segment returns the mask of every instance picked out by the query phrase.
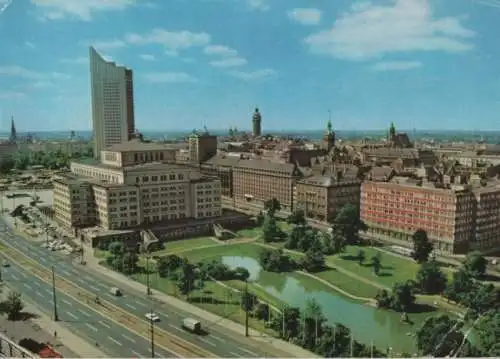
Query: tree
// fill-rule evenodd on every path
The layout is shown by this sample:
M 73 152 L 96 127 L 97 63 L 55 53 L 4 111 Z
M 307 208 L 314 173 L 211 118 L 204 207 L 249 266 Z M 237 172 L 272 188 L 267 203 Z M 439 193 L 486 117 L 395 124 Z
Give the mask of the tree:
M 262 226 L 264 223 L 265 219 L 265 215 L 261 212 L 259 212 L 259 213 L 256 217 L 256 222 L 258 226 Z
M 24 308 L 24 305 L 21 299 L 21 293 L 17 292 L 10 292 L 5 303 L 7 313 L 8 317 L 8 320 L 14 320 L 18 319 L 20 314 Z
M 451 319 L 446 315 L 442 315 L 437 317 L 428 317 L 421 328 L 416 332 L 416 341 L 417 347 L 421 355 L 437 357 L 444 357 L 455 351 L 459 348 L 464 338 L 464 336 L 461 330 L 462 325 L 455 320 Z
M 278 199 L 274 197 L 273 198 L 264 202 L 264 208 L 267 212 L 269 216 L 274 216 L 275 213 L 280 211 L 281 209 L 281 205 Z
M 260 320 L 269 320 L 270 314 L 270 308 L 268 304 L 260 302 L 254 307 L 253 312 L 253 316 L 259 319 Z
M 233 271 L 235 279 L 242 281 L 247 281 L 250 277 L 250 273 L 248 269 L 243 267 L 236 267 Z
M 177 286 L 181 294 L 187 296 L 191 291 L 195 289 L 196 275 L 196 267 L 192 264 L 186 261 L 182 265 L 180 274 L 177 282 Z
M 413 251 L 412 256 L 415 261 L 420 264 L 428 261 L 430 255 L 433 250 L 433 243 L 429 239 L 426 232 L 420 229 L 415 232 L 412 237 L 413 241 Z
M 445 290 L 447 282 L 447 277 L 441 270 L 439 266 L 436 261 L 430 261 L 422 264 L 419 270 L 416 275 L 416 281 L 422 293 L 427 294 L 436 294 L 441 293 Z
M 306 252 L 304 258 L 303 256 L 302 265 L 303 269 L 309 272 L 317 272 L 323 270 L 325 267 L 325 256 L 320 242 L 316 241 Z
M 343 206 L 335 218 L 333 222 L 333 229 L 338 231 L 344 238 L 346 242 L 351 244 L 358 242 L 358 235 L 359 231 L 365 231 L 367 228 L 363 221 L 361 221 L 357 207 L 349 203 Z
M 137 272 L 139 267 L 138 265 L 139 259 L 137 252 L 133 251 L 127 251 L 123 256 L 123 261 L 122 272 L 127 275 L 129 275 L 133 274 Z M 150 268 L 146 268 L 147 271 Z
M 489 311 L 480 319 L 475 328 L 476 336 L 478 339 L 478 346 L 484 354 L 483 356 L 492 357 L 500 357 L 500 345 L 497 344 L 500 342 L 500 312 L 496 310 Z
M 297 338 L 300 332 L 300 309 L 295 307 L 285 307 L 280 315 L 274 317 L 271 324 L 271 328 L 280 334 L 281 338 L 288 341 L 292 339 Z
M 379 275 L 381 267 L 381 256 L 379 252 L 371 257 L 371 264 L 373 271 L 375 275 Z
M 300 241 L 301 239 L 305 234 L 305 226 L 295 226 L 291 230 L 285 243 L 285 248 L 290 249 L 297 249 Z
M 447 286 L 444 293 L 445 297 L 455 302 L 463 302 L 465 297 L 469 293 L 471 293 L 474 287 L 474 283 L 469 273 L 462 269 L 452 273 L 453 278 L 451 282 Z
M 183 262 L 182 258 L 176 255 L 172 254 L 173 255 L 169 255 L 161 257 L 157 260 L 157 270 L 160 277 L 164 278 L 168 276 L 170 272 L 171 273 L 179 269 Z
M 387 290 L 383 289 L 378 291 L 375 297 L 375 299 L 377 303 L 377 307 L 379 308 L 383 308 L 390 309 L 392 306 L 392 301 L 393 297 L 392 296 Z
M 365 258 L 366 258 L 365 253 L 362 249 L 360 249 L 357 254 L 357 258 L 359 262 L 360 265 L 363 265 Z
M 307 301 L 305 310 L 303 311 L 302 318 L 302 328 L 300 342 L 301 346 L 306 349 L 311 350 L 315 348 L 317 341 L 323 334 L 323 330 L 326 319 L 323 314 L 321 306 L 314 299 Z
M 279 273 L 286 272 L 290 271 L 296 268 L 296 262 L 288 256 L 284 254 L 283 249 L 263 249 L 259 255 L 259 262 L 263 270 L 271 272 L 275 272 Z
M 258 303 L 258 299 L 256 295 L 248 291 L 243 291 L 241 297 L 241 306 L 244 311 L 246 311 L 251 312 Z
M 294 211 L 288 216 L 287 221 L 288 223 L 298 225 L 304 225 L 307 223 L 304 210 L 299 209 Z
M 403 311 L 405 312 L 414 305 L 416 297 L 415 298 L 413 283 L 410 281 L 402 283 L 395 283 L 392 292 L 392 308 L 398 311 Z
M 282 238 L 282 234 L 281 230 L 278 225 L 277 221 L 275 217 L 271 215 L 267 215 L 264 221 L 262 231 L 263 229 L 263 239 L 266 243 L 278 241 Z
M 477 278 L 484 276 L 487 268 L 487 261 L 485 257 L 478 251 L 474 251 L 467 254 L 464 265 L 464 268 L 472 277 Z

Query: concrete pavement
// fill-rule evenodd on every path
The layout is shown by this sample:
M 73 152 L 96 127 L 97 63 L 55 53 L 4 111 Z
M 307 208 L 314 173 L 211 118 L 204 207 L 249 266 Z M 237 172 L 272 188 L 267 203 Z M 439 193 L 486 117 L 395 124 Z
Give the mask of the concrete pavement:
M 57 274 L 65 279 L 72 281 L 85 290 L 104 297 L 114 305 L 140 318 L 152 307 L 163 318 L 169 318 L 158 323 L 158 327 L 195 345 L 222 357 L 246 356 L 291 356 L 289 352 L 281 352 L 265 343 L 256 343 L 245 338 L 235 338 L 234 334 L 215 324 L 216 320 L 210 323 L 205 320 L 201 320 L 209 329 L 210 335 L 206 337 L 195 336 L 181 330 L 180 325 L 182 319 L 188 316 L 193 316 L 192 312 L 182 311 L 167 305 L 159 305 L 157 301 L 152 301 L 140 295 L 136 296 L 128 293 L 123 297 L 119 298 L 112 296 L 108 293 L 110 287 L 116 285 L 116 281 L 105 282 L 102 275 L 95 275 L 84 267 L 77 268 L 71 263 L 35 244 L 15 235 L 9 231 L 5 236 L 10 245 L 26 254 L 48 269 L 55 264 Z M 182 302 L 184 308 L 190 304 Z M 204 312 L 200 317 L 207 318 Z M 84 327 L 84 331 L 89 332 Z M 270 337 L 265 339 L 269 341 Z

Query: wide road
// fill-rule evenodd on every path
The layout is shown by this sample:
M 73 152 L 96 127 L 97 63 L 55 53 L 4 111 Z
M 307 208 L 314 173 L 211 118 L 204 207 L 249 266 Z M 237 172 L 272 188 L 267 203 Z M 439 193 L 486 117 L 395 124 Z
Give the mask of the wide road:
M 180 324 L 185 317 L 193 317 L 193 315 L 170 305 L 151 300 L 144 294 L 138 293 L 130 288 L 124 288 L 126 293 L 121 297 L 116 297 L 108 293 L 113 284 L 82 266 L 77 266 L 68 258 L 64 258 L 47 250 L 39 245 L 13 233 L 10 228 L 2 226 L 4 220 L 0 219 L 0 225 L 4 231 L 0 236 L 5 246 L 16 250 L 3 251 L 15 260 L 22 257 L 19 251 L 32 260 L 41 270 L 25 270 L 26 279 L 39 283 L 46 293 L 38 291 L 47 297 L 45 306 L 51 311 L 52 301 L 48 295 L 50 288 L 50 269 L 53 265 L 56 269 L 56 287 L 58 291 L 58 304 L 61 308 L 61 313 L 70 306 L 63 307 L 62 298 L 73 306 L 71 314 L 79 317 L 72 322 L 66 322 L 88 337 L 101 342 L 108 338 L 110 350 L 116 355 L 130 356 L 130 352 L 125 355 L 123 347 L 134 343 L 123 338 L 130 337 L 138 343 L 130 347 L 141 349 L 141 354 L 145 354 L 149 348 L 147 341 L 149 330 L 143 316 L 152 308 L 163 319 L 155 325 L 156 332 L 155 339 L 160 347 L 164 342 L 165 347 L 159 349 L 158 356 L 163 350 L 168 356 L 267 357 L 290 356 L 290 353 L 280 352 L 269 344 L 253 341 L 242 336 L 234 334 L 214 323 L 210 323 L 198 318 L 210 333 L 206 336 L 197 336 L 181 329 Z M 91 323 L 81 323 L 87 318 L 82 312 L 90 313 L 97 322 L 105 323 L 109 328 L 102 324 L 110 335 L 105 335 L 101 329 L 96 333 Z M 24 286 L 17 286 L 21 292 L 31 296 L 33 292 L 28 293 L 29 289 Z M 102 306 L 97 305 L 90 300 L 96 296 L 101 297 Z M 23 270 L 13 265 L 13 274 Z M 102 348 L 108 348 L 108 342 L 102 342 Z M 194 348 L 186 353 L 186 346 Z M 42 296 L 34 293 L 38 297 L 42 300 Z

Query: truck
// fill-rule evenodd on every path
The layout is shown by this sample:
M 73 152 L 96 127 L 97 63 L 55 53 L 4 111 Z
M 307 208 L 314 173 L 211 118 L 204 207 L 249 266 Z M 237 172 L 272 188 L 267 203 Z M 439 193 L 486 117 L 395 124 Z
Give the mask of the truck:
M 201 331 L 201 325 L 200 321 L 197 320 L 192 318 L 185 318 L 184 320 L 183 318 L 182 326 L 183 328 L 194 333 L 200 333 Z

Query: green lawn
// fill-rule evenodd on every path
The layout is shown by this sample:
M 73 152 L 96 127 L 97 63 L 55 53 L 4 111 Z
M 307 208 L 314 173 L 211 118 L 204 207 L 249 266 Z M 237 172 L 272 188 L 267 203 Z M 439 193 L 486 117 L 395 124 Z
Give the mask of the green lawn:
M 323 279 L 337 287 L 355 296 L 366 298 L 374 298 L 378 290 L 375 286 L 353 279 L 352 277 L 345 274 L 334 269 L 328 269 L 328 270 L 314 274 L 319 278 Z
M 252 238 L 257 237 L 262 235 L 262 228 L 260 227 L 253 227 L 255 228 L 251 228 L 243 229 L 235 232 L 240 236 L 243 237 Z
M 194 237 L 196 238 L 191 238 L 166 242 L 165 243 L 165 248 L 159 251 L 155 251 L 154 254 L 160 256 L 195 249 L 199 247 L 212 245 L 217 246 L 218 243 L 211 238 L 213 237 Z
M 384 253 L 374 248 L 366 246 L 361 247 L 357 246 L 347 246 L 343 253 L 336 255 L 327 257 L 327 261 L 335 265 L 376 283 L 391 288 L 397 282 L 401 282 L 415 278 L 420 266 L 411 259 L 406 259 L 386 253 Z M 370 263 L 371 257 L 380 253 L 382 268 L 379 276 L 374 276 Z M 361 266 L 356 258 L 360 248 L 364 251 L 366 260 Z M 451 278 L 451 271 L 443 267 L 443 271 Z

